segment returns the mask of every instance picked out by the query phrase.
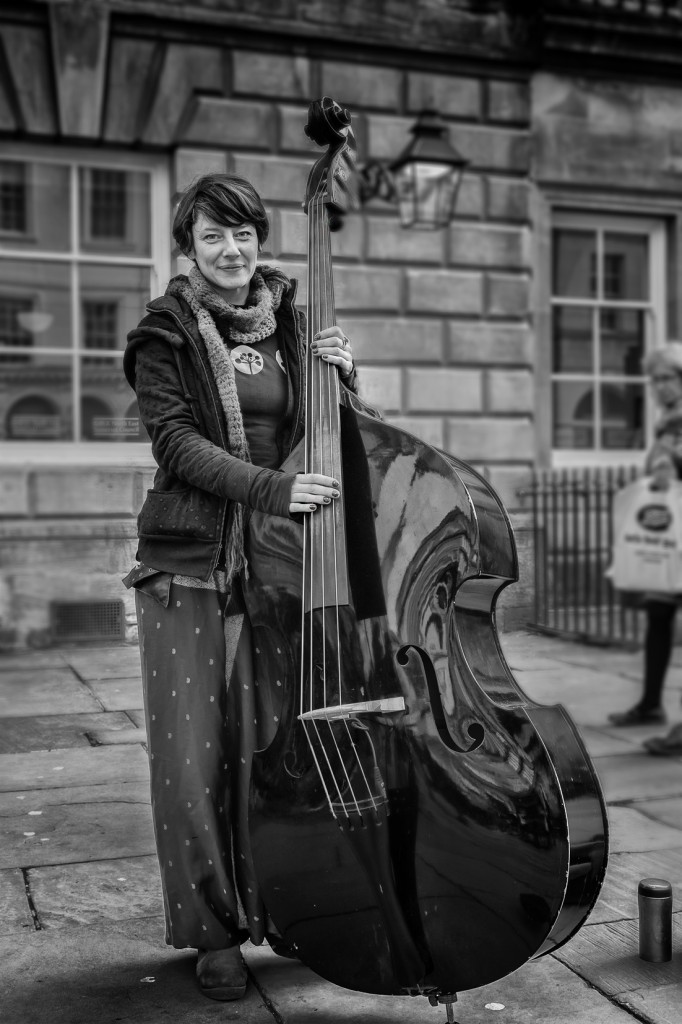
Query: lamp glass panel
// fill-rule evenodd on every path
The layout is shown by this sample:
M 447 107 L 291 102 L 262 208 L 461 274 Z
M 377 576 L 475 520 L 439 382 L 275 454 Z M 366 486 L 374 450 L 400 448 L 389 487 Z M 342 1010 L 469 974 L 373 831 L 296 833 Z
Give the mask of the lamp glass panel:
M 450 219 L 459 177 L 456 169 L 430 163 L 411 162 L 405 165 L 395 172 L 395 177 L 401 221 L 403 227 L 431 229 L 446 226 Z

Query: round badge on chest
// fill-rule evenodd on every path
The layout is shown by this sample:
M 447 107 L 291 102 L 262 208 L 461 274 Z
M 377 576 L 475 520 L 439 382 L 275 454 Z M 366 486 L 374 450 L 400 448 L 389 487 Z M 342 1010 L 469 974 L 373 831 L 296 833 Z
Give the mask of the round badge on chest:
M 242 344 L 232 349 L 230 353 L 232 361 L 236 369 L 245 374 L 250 375 L 254 375 L 260 373 L 263 369 L 264 364 L 262 355 L 254 348 L 248 345 Z

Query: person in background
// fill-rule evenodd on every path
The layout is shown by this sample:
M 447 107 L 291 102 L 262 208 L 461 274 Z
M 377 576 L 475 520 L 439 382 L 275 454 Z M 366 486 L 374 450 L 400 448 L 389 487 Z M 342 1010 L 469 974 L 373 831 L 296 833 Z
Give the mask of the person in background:
M 643 365 L 661 412 L 655 430 L 655 441 L 645 461 L 645 474 L 652 477 L 652 490 L 667 490 L 673 480 L 682 480 L 682 341 L 671 341 L 648 356 Z M 676 611 L 682 595 L 645 594 L 646 626 L 644 652 L 644 675 L 642 695 L 637 703 L 626 711 L 611 713 L 608 717 L 612 725 L 623 726 L 666 722 L 666 715 L 661 702 L 664 683 L 672 651 Z M 682 751 L 682 725 L 679 736 L 680 751 Z
M 256 262 L 270 227 L 262 201 L 250 182 L 230 174 L 203 175 L 182 194 L 173 225 L 173 239 L 194 264 L 188 275 L 172 278 L 165 295 L 147 305 L 147 315 L 128 337 L 123 370 L 136 395 L 158 469 L 138 519 L 138 561 L 123 583 L 135 588 L 151 778 L 152 809 L 164 900 L 167 944 L 197 950 L 196 974 L 202 993 L 217 1000 L 232 1000 L 244 995 L 247 979 L 239 945 L 248 936 L 257 945 L 267 938 L 276 952 L 288 953 L 273 928 L 261 900 L 249 847 L 247 810 L 252 753 L 272 739 L 277 707 L 276 681 L 261 677 L 241 585 L 247 571 L 245 524 L 250 509 L 299 522 L 340 497 L 339 481 L 319 474 L 283 472 L 280 465 L 302 438 L 306 349 L 305 319 L 293 304 L 295 285 L 280 270 Z M 343 386 L 356 391 L 351 345 L 338 327 L 329 327 L 311 341 L 313 355 L 337 367 Z

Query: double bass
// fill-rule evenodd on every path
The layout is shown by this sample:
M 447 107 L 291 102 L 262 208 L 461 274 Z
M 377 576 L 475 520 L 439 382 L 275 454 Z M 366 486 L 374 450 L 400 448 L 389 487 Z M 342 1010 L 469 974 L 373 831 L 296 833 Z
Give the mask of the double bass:
M 464 462 L 387 423 L 340 383 L 337 370 L 308 353 L 305 395 L 306 436 L 281 467 L 288 472 L 320 472 L 341 481 L 341 499 L 296 522 L 253 513 L 246 532 L 249 579 L 244 592 L 259 655 L 259 673 L 275 696 L 269 744 L 254 755 L 249 806 L 250 843 L 263 900 L 279 932 L 303 963 L 336 985 L 369 993 L 423 995 L 447 1005 L 449 1021 L 456 993 L 490 983 L 567 942 L 583 924 L 602 886 L 607 858 L 607 815 L 598 779 L 576 727 L 562 706 L 540 706 L 522 692 L 503 656 L 495 626 L 495 605 L 500 591 L 519 576 L 510 518 L 488 482 Z M 349 113 L 327 98 L 311 105 L 306 134 L 328 150 L 310 172 L 305 201 L 309 229 L 308 336 L 335 323 L 330 233 L 353 201 L 354 143 Z

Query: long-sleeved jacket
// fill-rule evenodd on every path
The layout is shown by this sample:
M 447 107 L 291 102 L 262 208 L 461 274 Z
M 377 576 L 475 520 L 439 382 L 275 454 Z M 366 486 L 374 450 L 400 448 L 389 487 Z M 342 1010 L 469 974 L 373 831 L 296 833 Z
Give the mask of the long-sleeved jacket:
M 293 474 L 256 467 L 229 454 L 227 425 L 205 346 L 190 307 L 181 299 L 166 295 L 147 304 L 147 315 L 129 335 L 124 358 L 124 371 L 137 396 L 140 416 L 150 436 L 158 471 L 138 517 L 138 559 L 151 569 L 209 580 L 220 559 L 229 518 L 235 502 L 274 515 L 288 517 Z M 305 319 L 293 304 L 297 285 L 293 280 L 284 294 L 276 318 L 289 384 L 289 405 L 277 440 L 284 460 L 304 435 Z M 355 372 L 344 384 L 355 392 Z

